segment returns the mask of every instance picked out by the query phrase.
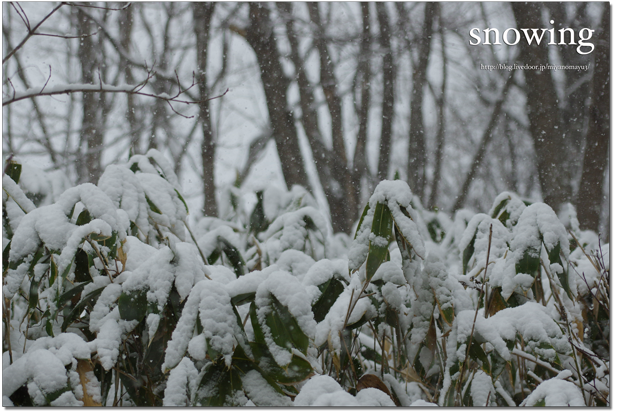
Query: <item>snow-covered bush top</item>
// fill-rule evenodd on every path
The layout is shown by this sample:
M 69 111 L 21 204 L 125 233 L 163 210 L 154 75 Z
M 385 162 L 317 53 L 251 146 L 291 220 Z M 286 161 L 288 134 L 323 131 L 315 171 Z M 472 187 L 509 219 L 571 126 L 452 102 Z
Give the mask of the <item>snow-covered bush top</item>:
M 11 161 L 3 177 L 3 405 L 230 406 L 422 406 L 609 405 L 609 250 L 591 231 L 580 231 L 574 212 L 569 206 L 560 219 L 547 204 L 526 202 L 513 193 L 500 193 L 487 215 L 461 210 L 454 215 L 425 211 L 404 181 L 382 181 L 371 196 L 353 236 L 331 234 L 314 198 L 300 186 L 283 193 L 271 187 L 263 191 L 251 215 L 232 203 L 219 205 L 234 211 L 188 224 L 187 209 L 175 172 L 160 152 L 133 156 L 127 163 L 108 166 L 96 185 L 88 183 L 73 187 L 56 175 L 47 180 L 38 170 Z M 35 203 L 29 198 L 34 192 L 44 196 Z M 239 189 L 229 196 L 241 198 Z

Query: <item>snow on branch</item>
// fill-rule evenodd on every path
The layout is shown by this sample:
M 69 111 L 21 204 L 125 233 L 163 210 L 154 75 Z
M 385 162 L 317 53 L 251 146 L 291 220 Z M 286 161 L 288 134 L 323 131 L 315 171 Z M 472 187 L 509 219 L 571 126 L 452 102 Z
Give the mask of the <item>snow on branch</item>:
M 43 87 L 33 87 L 21 92 L 17 92 L 9 78 L 9 82 L 13 90 L 13 94 L 2 102 L 3 107 L 22 100 L 35 97 L 79 93 L 117 93 L 132 94 L 144 96 L 166 101 L 173 112 L 186 118 L 192 118 L 195 116 L 185 116 L 173 108 L 172 103 L 177 103 L 189 105 L 201 103 L 223 97 L 230 90 L 228 89 L 220 95 L 202 100 L 183 100 L 180 97 L 197 84 L 193 73 L 191 86 L 182 89 L 178 75 L 176 76 L 178 88 L 177 94 L 171 95 L 164 93 L 156 94 L 143 91 L 150 79 L 156 76 L 154 72 L 149 71 L 145 80 L 139 84 L 133 85 L 126 84 L 120 85 L 112 85 L 104 82 L 100 79 L 98 84 L 79 84 L 75 83 L 67 84 L 58 84 L 47 88 L 49 77 Z M 50 68 L 50 78 L 51 76 L 51 66 Z

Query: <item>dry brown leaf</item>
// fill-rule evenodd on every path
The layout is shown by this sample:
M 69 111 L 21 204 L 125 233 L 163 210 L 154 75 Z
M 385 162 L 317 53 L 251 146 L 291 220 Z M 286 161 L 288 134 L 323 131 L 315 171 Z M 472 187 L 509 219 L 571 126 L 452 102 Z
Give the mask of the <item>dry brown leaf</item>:
M 90 361 L 86 360 L 78 360 L 77 369 L 77 373 L 79 374 L 80 380 L 84 394 L 83 397 L 84 406 L 89 407 L 93 407 L 102 406 L 101 403 L 95 402 L 92 397 L 87 390 L 89 380 L 86 374 L 93 371 L 92 365 Z
M 370 374 L 366 374 L 360 378 L 356 386 L 358 392 L 366 388 L 374 388 L 379 390 L 387 394 L 392 400 L 396 406 L 401 406 L 397 398 L 392 396 L 391 392 L 385 384 L 378 376 Z

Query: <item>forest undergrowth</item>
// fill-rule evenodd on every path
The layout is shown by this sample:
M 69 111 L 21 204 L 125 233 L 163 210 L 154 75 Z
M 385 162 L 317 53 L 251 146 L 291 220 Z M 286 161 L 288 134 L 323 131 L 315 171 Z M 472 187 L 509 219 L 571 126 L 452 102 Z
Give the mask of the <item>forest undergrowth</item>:
M 29 168 L 12 159 L 6 162 L 3 179 L 3 406 L 468 406 L 609 406 L 610 316 L 609 247 L 592 231 L 580 230 L 576 212 L 569 203 L 558 215 L 544 203 L 528 201 L 508 191 L 500 194 L 486 214 L 460 209 L 455 214 L 425 210 L 403 180 L 381 181 L 366 204 L 354 234 L 332 234 L 313 196 L 299 185 L 286 192 L 271 187 L 257 193 L 256 207 L 246 212 L 241 190 L 233 185 L 223 192 L 220 218 L 205 217 L 190 225 L 187 206 L 172 165 L 156 150 L 107 167 L 97 183 L 74 186 L 45 177 L 37 187 Z

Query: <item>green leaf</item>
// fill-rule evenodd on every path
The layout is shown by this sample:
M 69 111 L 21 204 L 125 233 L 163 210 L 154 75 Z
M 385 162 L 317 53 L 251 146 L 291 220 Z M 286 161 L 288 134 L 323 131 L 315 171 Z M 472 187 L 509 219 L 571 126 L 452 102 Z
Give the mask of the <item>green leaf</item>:
M 85 282 L 92 282 L 93 280 L 91 276 L 89 268 L 91 264 L 91 261 L 88 253 L 81 248 L 78 248 L 75 258 L 75 265 L 76 265 L 74 273 L 75 275 L 75 281 L 80 283 Z
M 369 203 L 367 203 L 362 213 L 356 229 L 356 232 L 354 237 L 356 238 L 360 228 L 366 216 L 369 209 L 370 208 Z
M 469 354 L 472 358 L 477 360 L 482 363 L 482 370 L 489 375 L 493 374 L 492 373 L 492 369 L 488 358 L 484 350 L 478 342 L 474 339 L 467 338 L 472 342 L 469 348 Z
M 131 320 L 141 321 L 145 316 L 147 312 L 147 290 L 139 290 L 137 291 L 132 291 L 127 293 L 123 292 L 119 298 L 118 303 L 119 311 L 121 319 L 132 321 Z
M 56 279 L 58 275 L 58 268 L 54 260 L 54 256 L 51 256 L 50 261 L 50 273 L 48 282 L 49 286 L 52 286 Z
M 177 189 L 174 189 L 177 194 L 178 198 L 181 200 L 185 207 L 186 211 L 186 213 L 190 213 L 189 212 L 188 206 L 186 202 L 180 193 Z
M 40 280 L 38 281 L 33 278 L 31 281 L 31 285 L 29 290 L 28 309 L 29 311 L 33 309 L 37 306 L 38 302 L 39 295 L 38 292 L 39 288 Z
M 325 317 L 339 296 L 344 290 L 344 286 L 341 281 L 334 277 L 332 277 L 326 282 L 320 285 L 319 288 L 321 295 L 317 300 L 312 307 L 313 314 L 316 322 L 321 322 Z
M 448 306 L 448 307 L 444 309 L 440 309 L 440 312 L 441 316 L 445 322 L 449 325 L 451 325 L 453 321 L 454 317 L 454 310 L 453 306 Z
M 46 400 L 48 404 L 50 404 L 55 400 L 60 397 L 63 393 L 67 392 L 71 392 L 71 388 L 68 386 L 63 387 L 65 388 L 60 389 L 48 394 L 44 392 L 44 395 Z
M 267 346 L 263 331 L 258 320 L 255 302 L 252 302 L 250 306 L 250 317 L 254 333 L 254 337 L 255 341 L 249 343 L 257 365 L 261 370 L 263 374 L 273 377 L 273 379 L 282 384 L 294 384 L 305 380 L 314 372 L 312 367 L 308 361 L 295 354 L 294 353 L 290 364 L 285 368 L 280 367 L 273 358 Z
M 515 268 L 517 274 L 523 273 L 535 277 L 538 273 L 540 266 L 540 255 L 541 247 L 536 247 L 530 246 L 525 250 L 521 259 L 517 261 Z
M 117 241 L 118 235 L 117 231 L 112 231 L 112 235 L 108 238 L 103 241 L 102 245 L 110 249 L 109 254 L 108 252 L 107 258 L 111 259 L 115 259 L 117 256 Z
M 58 300 L 58 306 L 61 307 L 63 306 L 76 296 L 80 294 L 84 288 L 88 283 L 89 282 L 82 282 L 68 290 L 61 295 L 60 296 Z
M 76 221 L 76 225 L 79 226 L 85 225 L 91 222 L 92 218 L 88 210 L 84 209 L 78 216 L 77 220 Z
M 95 233 L 91 233 L 93 234 L 90 234 L 89 238 L 95 241 L 104 241 L 104 242 L 112 236 Z
M 305 224 L 306 229 L 310 231 L 316 231 L 319 229 L 318 228 L 315 224 L 312 218 L 308 216 L 304 216 L 303 219 L 302 219 Z
M 562 263 L 561 256 L 561 248 L 559 240 L 556 245 L 550 250 L 546 248 L 548 253 L 550 265 L 556 263 L 562 266 L 563 270 L 561 273 L 557 273 L 562 287 L 566 292 L 569 297 L 572 301 L 573 297 L 568 281 L 568 275 L 566 266 Z
M 149 206 L 150 210 L 158 214 L 162 214 L 162 213 L 158 207 L 149 199 L 148 195 L 145 194 L 145 196 L 147 203 Z
M 53 326 L 49 319 L 46 322 L 46 327 L 45 325 L 46 332 L 50 337 L 54 337 L 53 328 Z
M 62 332 L 66 332 L 67 328 L 72 324 L 79 318 L 80 318 L 87 306 L 94 306 L 94 305 L 105 288 L 105 286 L 95 290 L 91 292 L 87 295 L 83 297 L 79 303 L 72 309 L 69 315 L 65 316 L 63 323 L 61 327 Z
M 271 333 L 273 339 L 276 344 L 283 348 L 290 350 L 294 347 L 306 355 L 309 343 L 309 339 L 300 328 L 294 316 L 288 310 L 288 308 L 281 304 L 279 300 L 272 295 L 270 298 L 271 306 L 271 312 L 265 316 L 265 322 Z
M 12 160 L 11 160 L 5 170 L 5 172 L 16 184 L 20 182 L 19 181 L 22 169 L 22 165 Z
M 216 248 L 207 258 L 207 263 L 210 265 L 214 265 L 217 261 L 221 255 L 221 251 L 216 247 Z
M 255 236 L 259 233 L 266 230 L 269 226 L 269 222 L 265 215 L 264 211 L 263 196 L 264 191 L 257 191 L 256 194 L 257 198 L 257 202 L 253 211 L 250 216 L 249 223 L 249 229 Z M 231 192 L 231 200 L 233 195 Z
M 246 293 L 237 295 L 231 298 L 231 302 L 236 306 L 240 306 L 253 301 L 255 297 L 255 292 L 249 292 L 251 293 Z
M 474 253 L 475 247 L 475 241 L 478 230 L 476 227 L 476 230 L 470 242 L 464 250 L 463 253 L 463 274 L 467 274 L 467 268 L 470 260 Z
M 432 240 L 437 243 L 440 243 L 445 236 L 445 232 L 443 228 L 439 222 L 436 218 L 433 219 L 426 225 Z
M 239 345 L 233 354 L 233 362 L 232 366 L 239 369 L 243 375 L 253 370 L 258 371 L 268 384 L 279 394 L 283 396 L 287 396 L 278 383 L 271 375 L 260 368 L 255 362 L 248 358 Z M 268 404 L 262 403 L 266 400 L 264 397 L 259 396 L 250 399 L 258 406 L 273 406 Z M 251 394 L 246 392 L 247 397 L 251 397 Z
M 505 359 L 502 358 L 496 350 L 490 353 L 492 368 L 492 374 L 491 376 L 494 381 L 506 370 L 507 363 Z
M 227 368 L 224 361 L 207 364 L 203 370 L 203 375 L 196 392 L 196 396 L 195 405 L 204 407 L 215 406 L 241 406 L 234 403 L 236 392 L 243 390 L 243 385 L 237 369 L 233 367 Z
M 218 240 L 222 246 L 222 250 L 232 265 L 236 275 L 239 277 L 245 274 L 245 263 L 241 254 L 239 250 L 223 237 L 218 236 Z
M 382 203 L 377 203 L 376 206 L 371 231 L 371 238 L 369 244 L 369 252 L 367 260 L 366 273 L 366 280 L 371 280 L 381 264 L 385 261 L 388 250 L 388 244 L 392 234 L 393 220 L 389 209 L 387 205 Z M 384 242 L 378 243 L 377 239 Z
M 9 265 L 9 259 L 11 244 L 12 241 L 8 241 L 10 242 L 8 243 L 3 251 L 3 264 L 5 270 Z
M 508 203 L 511 199 L 510 195 L 509 197 L 508 197 L 500 202 L 498 204 L 493 210 L 491 216 L 491 218 L 497 218 L 500 213 L 500 211 L 506 207 Z

